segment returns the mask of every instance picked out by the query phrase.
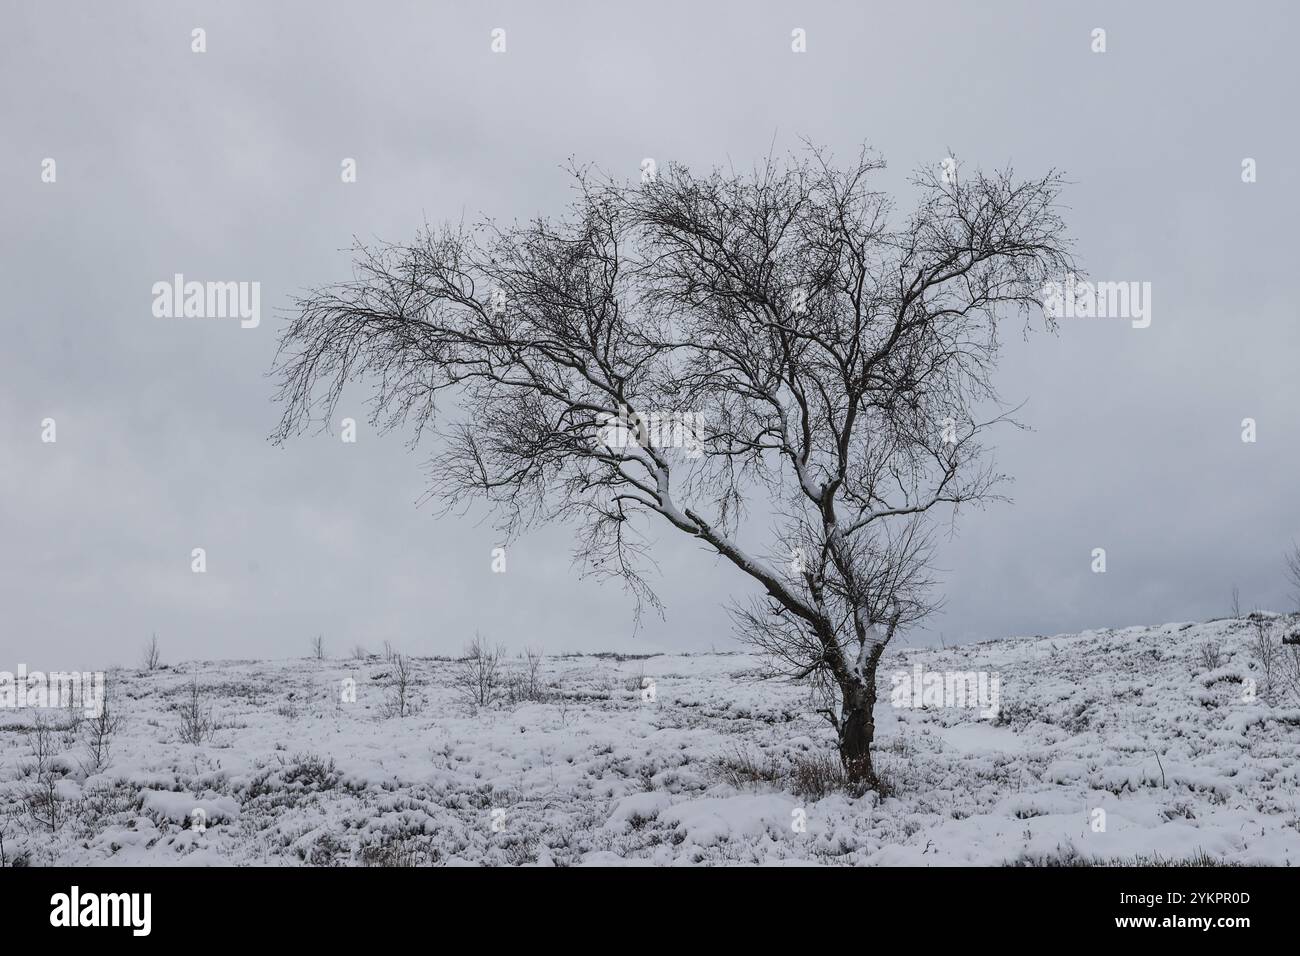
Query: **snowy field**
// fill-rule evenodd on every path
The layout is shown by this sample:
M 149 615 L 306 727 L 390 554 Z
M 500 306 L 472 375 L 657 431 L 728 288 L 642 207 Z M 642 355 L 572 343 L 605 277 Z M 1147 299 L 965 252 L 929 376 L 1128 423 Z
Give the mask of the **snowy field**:
M 882 667 L 876 757 L 889 794 L 854 796 L 835 787 L 832 730 L 807 710 L 805 690 L 762 677 L 758 661 L 742 654 L 546 657 L 530 700 L 519 700 L 526 663 L 511 652 L 502 666 L 516 684 L 514 698 L 478 708 L 465 701 L 454 661 L 415 658 L 408 716 L 392 715 L 395 693 L 386 659 L 209 662 L 115 672 L 117 727 L 102 771 L 88 772 L 86 727 L 69 728 L 63 711 L 47 710 L 43 745 L 31 710 L 0 710 L 0 821 L 6 865 L 691 865 L 695 864 L 956 865 L 1202 860 L 1283 866 L 1300 864 L 1300 710 L 1284 698 L 1248 700 L 1250 680 L 1259 680 L 1246 621 L 1227 620 L 999 641 L 944 650 L 893 648 Z M 890 675 L 919 665 L 928 671 L 987 671 L 1000 676 L 1000 713 L 990 721 L 963 707 L 903 709 L 890 706 Z M 209 732 L 198 745 L 182 739 L 183 716 L 195 672 Z M 348 678 L 355 680 L 355 702 L 339 699 Z M 1206 645 L 1218 645 L 1223 659 L 1208 667 Z

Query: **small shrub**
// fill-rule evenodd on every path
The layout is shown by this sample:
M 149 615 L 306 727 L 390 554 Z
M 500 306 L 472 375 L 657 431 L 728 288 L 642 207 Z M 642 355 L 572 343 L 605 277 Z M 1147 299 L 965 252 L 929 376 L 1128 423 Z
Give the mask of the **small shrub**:
M 410 835 L 399 835 L 380 844 L 362 847 L 358 855 L 360 863 L 367 867 L 396 867 L 403 868 L 432 865 L 439 859 L 440 853 L 432 844 L 432 840 L 428 838 L 420 839 Z
M 894 769 L 877 761 L 874 768 L 876 778 L 873 786 L 864 787 L 858 794 L 859 795 L 867 789 L 874 790 L 881 799 L 896 797 L 900 794 L 901 790 L 899 779 Z
M 1211 671 L 1216 670 L 1222 666 L 1223 660 L 1222 649 L 1220 643 L 1208 638 L 1198 647 L 1198 662 L 1202 670 Z
M 624 689 L 639 694 L 643 687 L 647 686 L 645 683 L 644 664 L 638 670 L 637 675 L 627 678 L 624 683 Z
M 323 832 L 309 846 L 296 848 L 299 859 L 311 866 L 327 867 L 341 865 L 348 852 L 347 846 L 341 841 L 328 832 Z
M 547 700 L 549 695 L 541 679 L 540 670 L 544 655 L 540 649 L 529 648 L 525 650 L 523 667 L 507 675 L 506 686 L 507 702 L 512 705 L 527 702 L 541 702 Z
M 199 745 L 212 739 L 215 729 L 210 706 L 204 706 L 196 674 L 191 680 L 186 697 L 180 708 L 181 721 L 180 734 L 183 742 Z
M 818 752 L 813 754 L 799 755 L 794 758 L 790 778 L 792 789 L 795 794 L 816 799 L 820 799 L 832 793 L 844 791 L 849 788 L 849 782 L 841 761 L 835 753 Z
M 776 760 L 744 745 L 737 745 L 731 753 L 723 756 L 719 761 L 719 766 L 723 779 L 731 785 L 739 789 L 757 784 L 779 784 L 786 776 L 784 770 Z
M 1187 857 L 1163 857 L 1158 854 L 1148 856 L 1139 854 L 1131 857 L 1090 857 L 1082 855 L 1072 847 L 1058 845 L 1055 853 L 1042 852 L 1036 853 L 1024 852 L 1003 864 L 1012 867 L 1149 867 L 1172 868 L 1236 867 L 1242 864 L 1227 862 L 1211 856 L 1205 851 L 1199 848 Z
M 339 785 L 341 777 L 333 758 L 326 759 L 314 754 L 301 754 L 293 757 L 291 762 L 282 773 L 283 786 L 287 789 L 302 789 L 314 791 L 326 791 L 336 789 Z

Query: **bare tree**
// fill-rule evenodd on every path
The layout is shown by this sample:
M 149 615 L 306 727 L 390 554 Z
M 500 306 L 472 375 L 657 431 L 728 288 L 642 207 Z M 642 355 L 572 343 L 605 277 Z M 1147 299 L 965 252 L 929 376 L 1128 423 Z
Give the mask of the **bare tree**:
M 1259 665 L 1261 673 L 1260 694 L 1267 702 L 1274 703 L 1280 699 L 1293 698 L 1295 702 L 1300 703 L 1300 646 L 1289 645 L 1285 618 L 1267 616 L 1257 610 L 1249 616 L 1255 633 L 1248 647 L 1252 657 Z
M 389 698 L 385 705 L 385 716 L 405 717 L 413 711 L 413 699 L 416 677 L 414 669 L 407 657 L 392 650 L 385 641 L 385 647 L 388 658 L 389 671 L 388 676 Z
M 195 745 L 199 745 L 212 738 L 215 728 L 210 705 L 204 706 L 201 690 L 197 680 L 197 674 L 193 674 L 186 695 L 179 709 L 181 717 L 181 741 Z
M 1293 544 L 1291 550 L 1285 555 L 1288 583 L 1291 589 L 1291 601 L 1300 610 L 1300 545 Z
M 324 660 L 324 654 L 323 635 L 318 635 L 312 639 L 311 644 L 312 657 L 317 660 Z
M 1279 654 L 1280 664 L 1278 671 L 1280 685 L 1295 703 L 1300 704 L 1300 646 L 1291 645 L 1284 648 Z
M 72 747 L 80 735 L 85 719 L 85 703 L 68 688 L 66 699 L 62 701 L 66 716 L 66 721 L 61 729 L 62 733 L 62 742 L 65 747 Z M 51 704 L 56 703 L 52 699 Z
M 83 770 L 87 775 L 100 772 L 110 763 L 112 742 L 122 723 L 122 718 L 117 705 L 117 684 L 115 679 L 106 679 L 100 710 L 86 722 L 86 744 L 88 759 L 83 765 Z
M 1045 283 L 1074 271 L 1056 204 L 1060 177 L 1018 180 L 1010 169 L 993 174 L 919 171 L 912 180 L 919 202 L 903 222 L 893 223 L 891 201 L 869 185 L 883 163 L 865 151 L 843 169 L 812 148 L 785 161 L 770 158 L 750 175 L 717 170 L 702 176 L 674 164 L 643 185 L 624 185 L 575 169 L 576 197 L 567 216 L 519 225 L 427 228 L 409 245 L 356 246 L 355 279 L 307 294 L 282 336 L 277 369 L 284 412 L 276 441 L 326 422 L 347 382 L 368 378 L 375 384 L 373 421 L 383 429 L 406 422 L 436 437 L 430 494 L 451 510 L 479 497 L 493 505 L 506 538 L 535 523 L 559 519 L 578 525 L 576 555 L 585 573 L 619 577 L 637 598 L 635 613 L 660 606 L 645 577 L 648 547 L 659 528 L 692 536 L 742 573 L 762 596 L 736 607 L 742 635 L 769 653 L 788 675 L 820 686 L 850 780 L 871 785 L 877 666 L 890 639 L 926 614 L 930 539 L 921 521 L 929 511 L 995 499 L 1000 477 L 982 451 L 986 429 L 1009 418 L 991 383 L 1002 314 L 1042 307 Z M 766 554 L 741 547 L 739 531 L 752 511 L 778 520 Z M 446 392 L 458 416 L 435 417 L 436 400 Z
M 527 647 L 525 651 L 525 667 L 522 686 L 522 695 L 524 699 L 532 701 L 543 700 L 546 695 L 541 676 L 541 668 L 544 658 L 543 650 L 539 647 Z
M 1249 646 L 1253 658 L 1261 666 L 1261 685 L 1259 690 L 1262 697 L 1271 702 L 1280 678 L 1282 649 L 1274 636 L 1272 622 L 1257 611 L 1250 615 L 1250 622 L 1253 627 L 1254 635 Z
M 144 653 L 144 666 L 146 670 L 151 671 L 157 670 L 161 663 L 160 650 L 156 633 L 154 633 L 150 641 L 146 646 Z
M 68 816 L 64 798 L 60 790 L 60 782 L 63 776 L 56 761 L 58 755 L 52 725 L 43 714 L 37 714 L 32 723 L 32 728 L 27 737 L 27 743 L 32 752 L 32 762 L 22 769 L 23 775 L 30 779 L 21 792 L 21 798 L 28 817 L 38 828 L 54 833 L 58 831 Z
M 456 664 L 453 673 L 453 683 L 466 703 L 473 707 L 487 707 L 496 701 L 502 681 L 501 669 L 502 647 L 490 645 L 482 635 L 476 633 L 474 639 L 466 646 L 464 654 Z

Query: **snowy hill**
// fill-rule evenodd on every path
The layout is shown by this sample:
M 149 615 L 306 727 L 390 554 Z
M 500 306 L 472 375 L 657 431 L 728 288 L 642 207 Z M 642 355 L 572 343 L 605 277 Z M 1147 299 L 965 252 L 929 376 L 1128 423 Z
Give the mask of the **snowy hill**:
M 1300 865 L 1300 708 L 1285 694 L 1253 695 L 1261 676 L 1248 620 L 1225 620 L 998 641 L 947 649 L 893 648 L 882 666 L 876 753 L 889 795 L 854 796 L 835 787 L 833 733 L 806 705 L 806 690 L 762 677 L 758 660 L 741 654 L 547 657 L 531 689 L 522 658 L 502 662 L 514 696 L 478 709 L 467 704 L 455 661 L 411 659 L 410 715 L 395 716 L 392 666 L 383 659 L 208 663 L 110 673 L 120 719 L 102 772 L 88 769 L 85 725 L 67 729 L 65 711 L 46 710 L 44 740 L 33 710 L 0 710 L 0 791 L 5 863 L 110 865 L 743 864 L 969 865 L 1202 859 L 1245 864 Z M 926 672 L 983 671 L 1000 679 L 999 713 L 987 720 L 971 707 L 891 707 L 891 676 L 919 666 Z M 199 744 L 181 739 L 194 673 L 199 687 Z

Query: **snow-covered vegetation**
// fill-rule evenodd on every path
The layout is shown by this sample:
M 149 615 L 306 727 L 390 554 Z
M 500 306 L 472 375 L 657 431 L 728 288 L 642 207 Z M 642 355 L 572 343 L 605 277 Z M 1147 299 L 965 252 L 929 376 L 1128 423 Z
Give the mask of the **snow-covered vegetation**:
M 831 727 L 809 712 L 806 689 L 764 676 L 758 659 L 739 654 L 546 657 L 504 654 L 484 685 L 483 667 L 450 660 L 376 655 L 363 658 L 207 662 L 111 672 L 109 725 L 56 710 L 0 710 L 0 852 L 6 865 L 88 864 L 223 865 L 935 864 L 1199 862 L 1300 865 L 1300 700 L 1287 678 L 1298 650 L 1280 642 L 1293 621 L 1260 617 L 996 641 L 945 649 L 892 648 L 882 665 L 875 746 L 881 789 L 862 793 L 845 785 Z M 891 676 L 921 665 L 926 672 L 987 671 L 1001 681 L 998 714 L 987 720 L 972 708 L 890 706 Z M 1256 647 L 1261 629 L 1278 639 L 1268 683 Z

